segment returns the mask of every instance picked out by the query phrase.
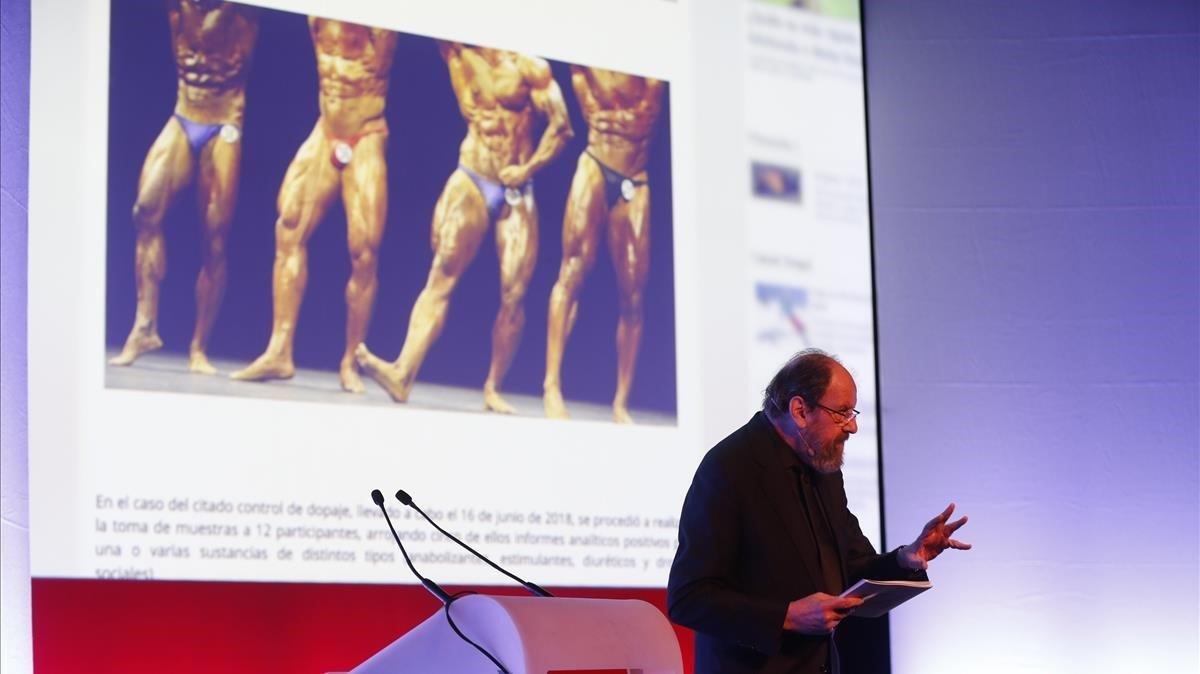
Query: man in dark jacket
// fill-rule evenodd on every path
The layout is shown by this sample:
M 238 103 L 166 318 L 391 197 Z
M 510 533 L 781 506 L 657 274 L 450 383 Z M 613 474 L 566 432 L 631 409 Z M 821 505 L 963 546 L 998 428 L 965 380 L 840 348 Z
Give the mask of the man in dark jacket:
M 798 353 L 777 374 L 767 388 L 762 411 L 711 449 L 700 465 L 682 508 L 678 548 L 667 585 L 670 619 L 696 631 L 695 656 L 696 673 L 787 672 L 810 674 L 839 671 L 832 631 L 862 600 L 836 596 L 859 579 L 924 579 L 927 563 L 948 548 L 969 549 L 970 545 L 950 538 L 967 517 L 949 523 L 954 504 L 929 522 L 914 542 L 887 554 L 877 554 L 847 506 L 841 470 L 845 442 L 857 429 L 857 390 L 852 376 L 836 359 L 815 349 Z

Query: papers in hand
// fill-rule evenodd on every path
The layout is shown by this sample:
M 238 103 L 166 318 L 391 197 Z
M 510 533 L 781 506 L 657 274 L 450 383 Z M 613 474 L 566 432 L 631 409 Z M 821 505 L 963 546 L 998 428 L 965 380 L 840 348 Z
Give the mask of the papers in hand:
M 853 615 L 865 617 L 880 617 L 898 605 L 931 588 L 932 584 L 928 581 L 881 581 L 864 579 L 859 581 L 839 595 L 843 597 L 861 597 L 865 602 L 854 609 Z

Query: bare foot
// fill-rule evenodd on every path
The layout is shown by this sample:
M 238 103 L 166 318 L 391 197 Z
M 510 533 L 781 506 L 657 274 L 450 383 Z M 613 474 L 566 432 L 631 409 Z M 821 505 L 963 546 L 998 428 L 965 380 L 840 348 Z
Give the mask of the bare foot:
M 291 359 L 268 352 L 261 356 L 244 369 L 234 372 L 230 375 L 232 379 L 248 381 L 261 381 L 275 379 L 288 379 L 294 376 L 294 364 Z
M 559 387 L 545 388 L 543 399 L 545 414 L 547 418 L 556 419 L 569 419 L 569 417 L 561 391 Z
M 353 358 L 349 358 L 344 360 L 340 367 L 339 371 L 341 386 L 343 390 L 350 393 L 361 394 L 365 392 L 365 388 L 359 375 L 357 366 Z
M 107 361 L 112 365 L 126 366 L 131 364 L 142 354 L 161 348 L 162 344 L 161 338 L 153 328 L 143 330 L 135 327 L 131 332 L 120 354 Z
M 210 375 L 215 375 L 218 371 L 210 362 L 204 352 L 200 351 L 191 351 L 189 355 L 189 362 L 188 367 L 191 372 L 199 374 Z
M 621 424 L 633 424 L 634 422 L 626 406 L 614 404 L 613 413 L 614 422 Z
M 395 365 L 382 360 L 369 351 L 364 344 L 359 344 L 355 351 L 355 358 L 358 365 L 364 372 L 378 383 L 391 397 L 395 402 L 402 403 L 407 401 L 412 385 L 411 381 L 405 382 Z
M 516 414 L 517 410 L 502 397 L 495 389 L 493 385 L 485 384 L 484 389 L 484 403 L 487 410 L 503 414 Z

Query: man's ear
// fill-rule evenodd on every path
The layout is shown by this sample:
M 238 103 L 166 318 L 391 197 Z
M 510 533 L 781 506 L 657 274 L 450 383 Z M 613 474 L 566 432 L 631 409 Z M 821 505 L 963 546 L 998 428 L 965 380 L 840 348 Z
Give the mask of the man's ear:
M 801 396 L 793 396 L 789 401 L 789 413 L 792 420 L 799 428 L 807 428 L 807 408 Z

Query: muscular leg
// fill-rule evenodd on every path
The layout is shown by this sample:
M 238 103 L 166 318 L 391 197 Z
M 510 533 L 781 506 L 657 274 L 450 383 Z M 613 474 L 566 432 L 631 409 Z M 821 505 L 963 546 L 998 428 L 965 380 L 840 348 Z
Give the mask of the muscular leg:
M 614 420 L 620 423 L 633 423 L 628 411 L 628 396 L 632 383 L 642 332 L 644 316 L 644 301 L 643 292 L 649 271 L 650 231 L 649 227 L 650 197 L 649 187 L 642 187 L 630 203 L 619 202 L 610 215 L 609 232 L 609 245 L 618 283 L 619 296 L 619 318 L 616 339 L 618 361 L 617 370 L 617 385 L 613 403 Z
M 204 374 L 215 374 L 216 370 L 208 360 L 206 353 L 207 343 L 225 291 L 227 274 L 226 253 L 226 241 L 236 202 L 241 150 L 241 142 L 229 143 L 217 138 L 205 146 L 198 161 L 197 192 L 204 237 L 201 268 L 195 286 L 197 312 L 195 328 L 189 348 L 189 370 Z
M 329 161 L 329 145 L 318 122 L 290 164 L 281 187 L 278 203 L 279 215 L 275 226 L 276 248 L 272 282 L 274 304 L 272 332 L 265 352 L 245 369 L 233 373 L 231 378 L 243 380 L 261 380 L 291 377 L 294 373 L 293 346 L 296 323 L 307 280 L 307 241 L 318 225 L 336 192 L 341 176 Z
M 426 284 L 413 306 L 407 335 L 400 354 L 394 363 L 383 361 L 362 345 L 356 349 L 357 363 L 398 402 L 406 401 L 424 357 L 444 326 L 450 296 L 460 277 L 476 254 L 488 226 L 488 216 L 484 202 L 471 180 L 460 171 L 455 171 L 450 177 L 435 207 L 432 226 L 432 245 L 434 257 Z
M 357 145 L 353 161 L 343 172 L 343 199 L 346 211 L 348 244 L 352 266 L 352 272 L 345 291 L 347 307 L 346 346 L 339 368 L 342 389 L 360 394 L 364 390 L 355 360 L 355 350 L 365 339 L 377 290 L 377 256 L 385 225 L 387 205 L 387 173 L 385 157 L 386 134 L 373 134 L 362 139 Z
M 500 271 L 500 305 L 492 333 L 492 356 L 488 375 L 484 385 L 485 409 L 509 414 L 517 412 L 499 393 L 500 385 L 510 366 L 520 340 L 525 320 L 523 301 L 536 261 L 538 237 L 538 226 L 536 205 L 531 193 L 496 223 L 496 240 Z
M 595 260 L 597 239 L 606 213 L 606 208 L 603 177 L 594 160 L 581 154 L 568 196 L 563 222 L 563 255 L 558 278 L 550 294 L 548 314 L 546 366 L 543 403 L 546 415 L 551 418 L 568 418 L 561 389 L 561 367 L 563 355 L 578 309 L 578 293 Z
M 167 122 L 147 154 L 139 180 L 137 199 L 133 209 L 133 219 L 136 230 L 135 271 L 137 302 L 134 322 L 121 353 L 109 361 L 112 365 L 130 365 L 143 353 L 162 347 L 162 343 L 157 330 L 159 285 L 166 273 L 166 254 L 162 223 L 169 206 L 179 192 L 191 179 L 192 167 L 191 151 L 184 133 L 177 120 L 172 117 Z

